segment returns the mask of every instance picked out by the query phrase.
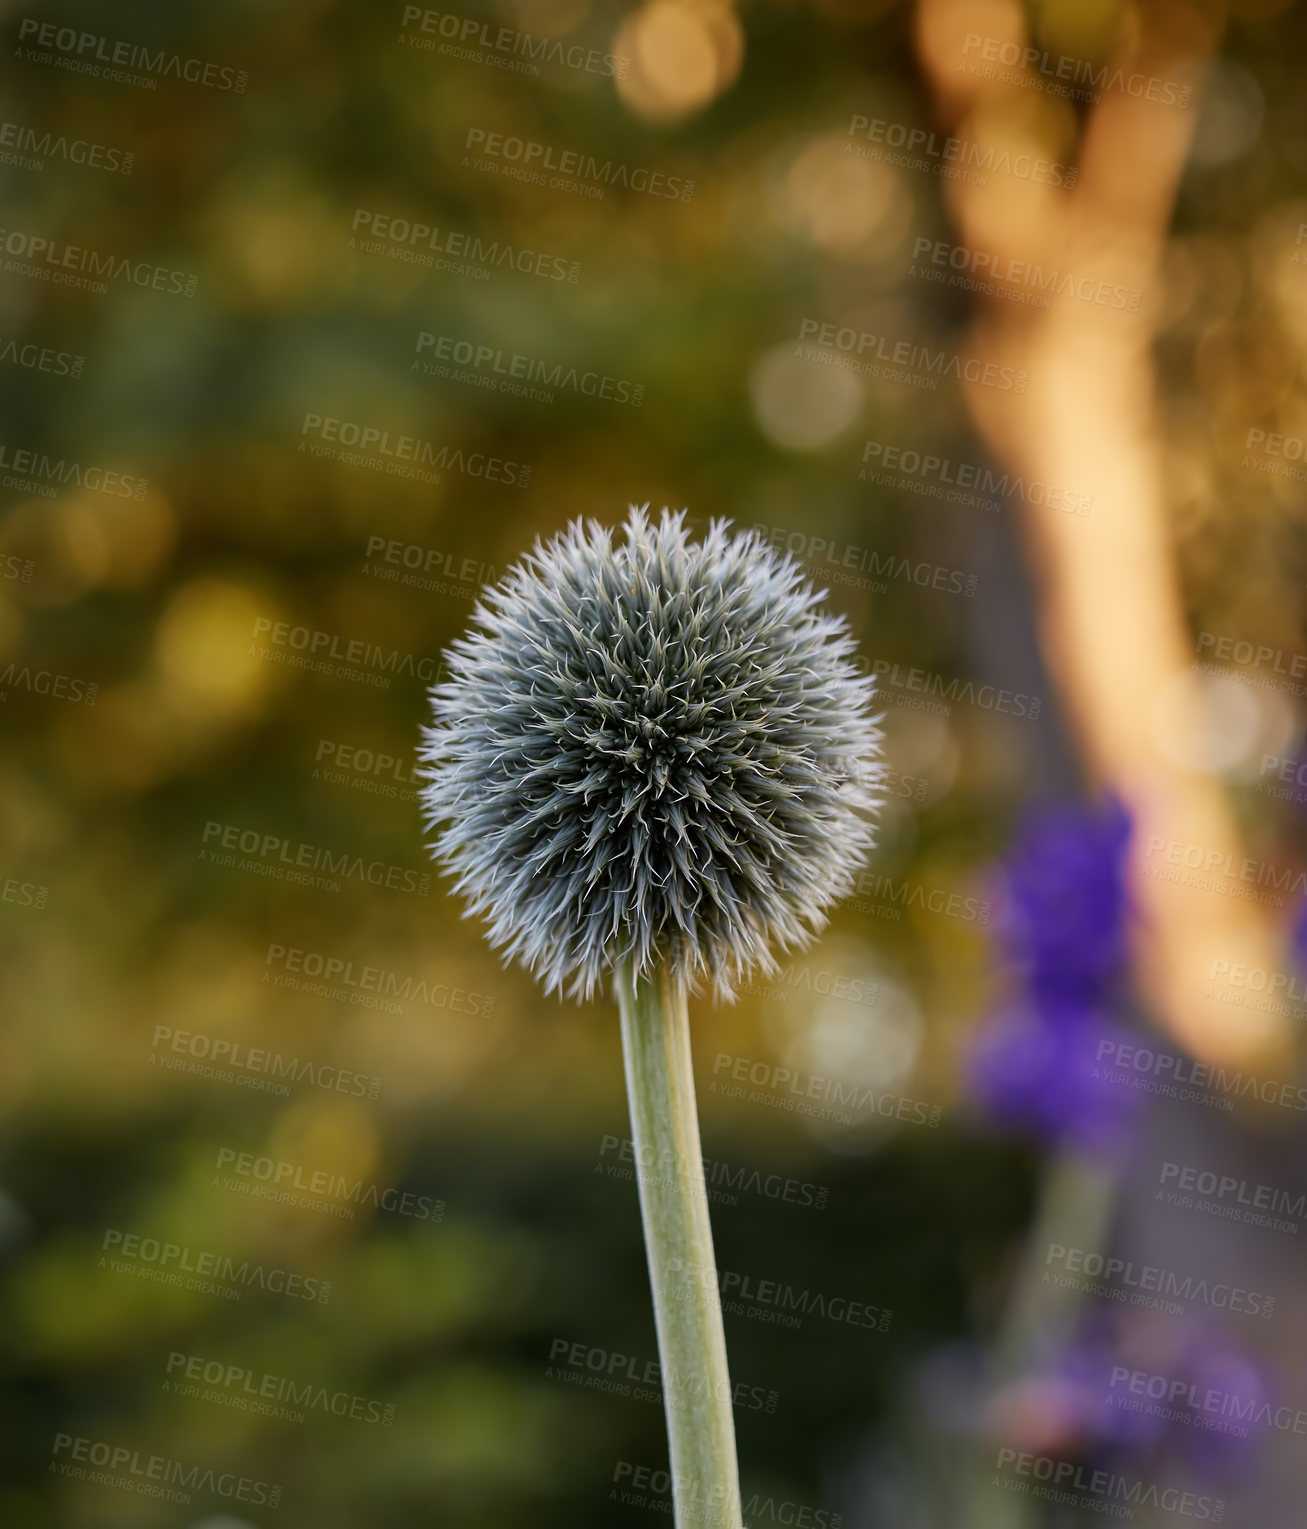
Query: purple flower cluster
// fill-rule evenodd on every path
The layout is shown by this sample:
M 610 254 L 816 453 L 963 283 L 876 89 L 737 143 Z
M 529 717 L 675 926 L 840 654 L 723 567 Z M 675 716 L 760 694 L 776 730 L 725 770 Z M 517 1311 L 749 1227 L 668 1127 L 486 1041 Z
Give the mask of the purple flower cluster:
M 1268 1367 L 1218 1324 L 1192 1318 L 1159 1322 L 1136 1312 L 1093 1310 L 1052 1368 L 1018 1383 L 1004 1399 L 1005 1423 L 1018 1429 L 1024 1417 L 1037 1447 L 1070 1453 L 1107 1451 L 1139 1468 L 1178 1463 L 1210 1480 L 1220 1481 L 1240 1472 L 1257 1456 L 1259 1444 L 1276 1431 L 1282 1413 Z
M 986 1115 L 998 1125 L 1100 1155 L 1118 1146 L 1134 1110 L 1133 1098 L 1095 1074 L 1102 1041 L 1126 1034 L 1112 1016 L 1112 1000 L 1124 965 L 1129 911 L 1122 870 L 1132 827 L 1124 809 L 1110 801 L 1101 807 L 1044 807 L 1028 816 L 1002 869 L 998 936 L 1016 976 L 1016 992 L 986 1021 L 970 1060 L 969 1079 L 972 1094 Z

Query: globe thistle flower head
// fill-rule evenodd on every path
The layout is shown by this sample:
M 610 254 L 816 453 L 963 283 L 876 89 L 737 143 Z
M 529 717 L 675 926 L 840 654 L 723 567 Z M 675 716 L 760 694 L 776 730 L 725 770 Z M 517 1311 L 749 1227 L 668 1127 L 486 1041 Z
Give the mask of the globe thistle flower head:
M 870 846 L 879 772 L 879 732 L 870 711 L 872 684 L 851 662 L 855 647 L 842 620 L 817 609 L 822 599 L 792 560 L 771 550 L 755 533 L 730 535 L 725 521 L 714 522 L 701 543 L 689 540 L 682 514 L 663 513 L 657 524 L 633 507 L 620 545 L 599 523 L 576 521 L 484 593 L 471 630 L 446 653 L 449 679 L 431 688 L 434 723 L 423 729 L 423 805 L 435 855 L 455 876 L 469 915 L 485 918 L 491 943 L 544 979 L 547 988 L 590 998 L 615 964 L 629 962 L 637 980 L 664 963 L 692 991 L 706 978 L 725 997 L 751 971 L 775 972 L 773 951 L 800 948 L 825 926 L 825 908 L 848 892 Z

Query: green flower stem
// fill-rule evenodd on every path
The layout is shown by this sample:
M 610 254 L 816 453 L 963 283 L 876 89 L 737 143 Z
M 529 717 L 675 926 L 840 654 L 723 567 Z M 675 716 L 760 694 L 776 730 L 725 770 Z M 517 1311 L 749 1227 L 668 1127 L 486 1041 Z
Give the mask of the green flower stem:
M 1114 1172 L 1065 1148 L 1054 1154 L 1044 1169 L 1037 1208 L 1006 1303 L 1004 1317 L 990 1347 L 987 1385 L 991 1396 L 1035 1369 L 1046 1355 L 1062 1352 L 1075 1334 L 1077 1321 L 1088 1303 L 1085 1295 L 1073 1286 L 1059 1286 L 1049 1276 L 1047 1250 L 1055 1244 L 1100 1252 L 1107 1249 L 1118 1184 Z M 1043 1519 L 1038 1501 L 999 1489 L 994 1483 L 995 1439 L 984 1437 L 973 1452 L 971 1471 L 957 1473 L 970 1497 L 960 1505 L 955 1521 L 965 1529 L 1026 1529 Z
M 686 991 L 665 968 L 637 983 L 626 965 L 616 971 L 626 1078 L 647 1257 L 651 1279 L 669 1446 L 677 1529 L 708 1523 L 736 1529 L 742 1525 L 730 1382 L 703 1167 L 692 1066 Z

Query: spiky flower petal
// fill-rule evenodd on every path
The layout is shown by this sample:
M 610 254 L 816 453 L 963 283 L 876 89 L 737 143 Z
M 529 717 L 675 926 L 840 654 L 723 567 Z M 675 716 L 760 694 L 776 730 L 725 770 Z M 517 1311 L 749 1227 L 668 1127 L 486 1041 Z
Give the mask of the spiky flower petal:
M 630 961 L 639 979 L 664 962 L 692 989 L 706 976 L 725 997 L 750 970 L 776 971 L 772 950 L 800 948 L 825 926 L 825 908 L 847 893 L 871 843 L 879 735 L 870 711 L 872 685 L 850 662 L 855 647 L 842 620 L 817 610 L 821 600 L 792 559 L 775 553 L 753 533 L 729 535 L 725 521 L 714 522 L 702 543 L 689 540 L 681 514 L 664 513 L 657 525 L 633 507 L 619 547 L 606 527 L 578 521 L 515 567 L 477 606 L 474 629 L 446 654 L 450 680 L 431 688 L 435 725 L 423 729 L 424 810 L 437 858 L 455 873 L 470 914 L 486 918 L 491 942 L 557 989 L 590 997 L 615 963 Z

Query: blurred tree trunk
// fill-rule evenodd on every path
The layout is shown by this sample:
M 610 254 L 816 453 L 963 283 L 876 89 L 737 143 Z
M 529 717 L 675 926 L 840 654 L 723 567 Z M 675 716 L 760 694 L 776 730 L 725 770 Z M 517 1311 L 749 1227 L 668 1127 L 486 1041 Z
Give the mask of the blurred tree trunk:
M 1044 79 L 1017 64 L 975 68 L 978 36 L 1025 49 L 1031 39 L 1017 0 L 918 0 L 917 45 L 944 130 L 963 140 L 1080 167 L 1072 187 L 992 172 L 984 185 L 958 177 L 942 181 L 960 245 L 993 256 L 982 277 L 992 292 L 977 297 L 970 345 L 983 359 L 1029 373 L 1024 394 L 964 383 L 970 414 L 995 455 L 1011 472 L 1093 500 L 1086 516 L 1026 503 L 1020 513 L 1035 577 L 1043 648 L 1092 780 L 1121 797 L 1136 819 L 1129 871 L 1142 931 L 1137 958 L 1142 987 L 1161 1023 L 1200 1059 L 1280 1071 L 1287 1063 L 1286 1021 L 1208 998 L 1214 959 L 1276 969 L 1277 936 L 1263 906 L 1157 876 L 1187 874 L 1166 862 L 1167 851 L 1237 868 L 1245 854 L 1219 779 L 1185 764 L 1183 739 L 1200 719 L 1194 655 L 1168 527 L 1151 345 L 1163 250 L 1193 129 L 1204 66 L 1219 37 L 1220 16 L 1183 0 L 1150 0 L 1122 19 L 1113 69 L 1192 86 L 1191 104 L 1172 104 L 1105 87 L 1079 123 L 1067 101 L 1032 87 Z M 1099 281 L 1141 296 L 1123 308 L 1064 294 L 1042 308 L 1015 299 L 1030 264 L 1074 277 L 1080 292 L 1097 292 Z

